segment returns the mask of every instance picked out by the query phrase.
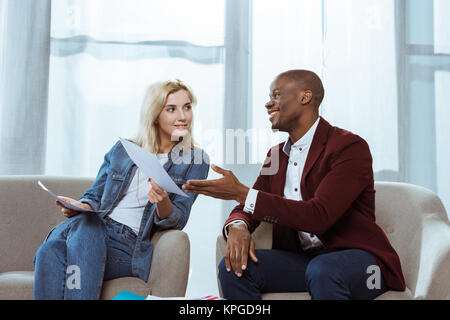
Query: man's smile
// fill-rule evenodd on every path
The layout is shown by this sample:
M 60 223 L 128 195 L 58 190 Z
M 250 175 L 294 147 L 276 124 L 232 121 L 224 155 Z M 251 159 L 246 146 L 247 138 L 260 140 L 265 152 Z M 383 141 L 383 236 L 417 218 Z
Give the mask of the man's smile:
M 270 117 L 269 118 L 270 122 L 271 121 L 279 114 L 280 109 L 276 108 L 268 110 L 268 113 Z

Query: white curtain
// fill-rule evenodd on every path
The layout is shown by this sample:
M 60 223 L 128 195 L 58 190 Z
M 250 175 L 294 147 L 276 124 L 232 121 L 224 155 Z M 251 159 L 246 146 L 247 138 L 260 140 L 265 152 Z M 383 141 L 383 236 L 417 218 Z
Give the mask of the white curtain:
M 450 142 L 450 120 L 448 108 L 450 97 L 448 93 L 450 77 L 450 58 L 449 51 L 450 27 L 447 16 L 449 5 L 447 0 L 319 0 L 259 0 L 253 2 L 254 9 L 253 24 L 253 127 L 268 130 L 270 126 L 263 108 L 268 97 L 270 83 L 280 71 L 291 69 L 311 69 L 321 76 L 325 86 L 325 98 L 320 114 L 333 124 L 351 131 L 363 137 L 369 143 L 374 160 L 373 165 L 376 180 L 400 181 L 420 185 L 430 189 L 440 196 L 446 207 L 450 209 L 450 171 L 446 168 L 450 158 L 448 146 Z M 260 158 L 265 155 L 261 151 Z M 281 136 L 280 141 L 286 138 Z
M 254 24 L 254 123 L 269 128 L 269 123 L 263 107 L 268 95 L 270 82 L 280 70 L 297 69 L 309 69 L 315 71 L 322 78 L 325 88 L 325 99 L 321 109 L 321 115 L 331 123 L 356 133 L 367 140 L 374 155 L 374 170 L 380 178 L 397 178 L 398 166 L 397 107 L 397 85 L 394 0 L 371 1 L 365 0 L 344 1 L 284 0 L 277 2 L 263 0 L 254 2 L 255 11 Z M 270 15 L 274 23 L 267 23 L 266 18 Z
M 171 78 L 180 78 L 191 86 L 199 101 L 194 111 L 195 117 L 194 138 L 208 150 L 214 162 L 217 158 L 213 141 L 203 141 L 202 131 L 212 128 L 221 130 L 223 107 L 223 79 L 224 1 L 171 1 L 165 2 L 141 0 L 124 1 L 120 0 L 69 0 L 52 2 L 52 38 L 50 74 L 49 119 L 47 142 L 46 174 L 94 176 L 105 153 L 120 136 L 129 137 L 135 134 L 145 89 L 153 82 Z
M 52 0 L 51 56 L 50 61 L 50 80 L 46 166 L 46 174 L 70 176 L 95 176 L 103 160 L 104 155 L 119 137 L 130 137 L 136 133 L 145 88 L 152 83 L 170 78 L 179 78 L 191 86 L 198 99 L 198 104 L 194 109 L 194 138 L 202 148 L 206 150 L 214 163 L 221 163 L 222 152 L 219 133 L 223 130 L 224 96 L 224 40 L 225 2 L 205 0 L 180 1 L 116 0 Z M 187 296 L 199 296 L 217 292 L 215 269 L 215 240 L 222 225 L 221 202 L 207 197 L 199 197 L 193 207 L 189 221 L 184 231 L 189 234 L 191 245 L 191 264 Z M 215 174 L 211 170 L 209 176 L 214 178 Z
M 50 0 L 0 0 L 0 136 L 1 140 L 0 153 L 0 174 L 43 174 L 45 169 L 45 162 L 47 119 L 47 102 L 49 66 L 50 36 Z
M 191 85 L 199 100 L 195 113 L 194 137 L 211 156 L 212 162 L 228 166 L 224 158 L 225 129 L 242 126 L 251 136 L 245 164 L 236 167 L 239 178 L 247 184 L 253 183 L 269 146 L 287 138 L 285 134 L 272 134 L 264 105 L 268 99 L 270 83 L 279 72 L 295 68 L 311 69 L 322 77 L 327 93 L 320 113 L 333 124 L 357 133 L 368 141 L 372 152 L 376 179 L 408 182 L 429 188 L 440 196 L 448 211 L 450 207 L 450 172 L 447 168 L 450 158 L 450 112 L 450 43 L 447 0 L 209 0 L 175 1 L 121 0 L 53 0 L 50 18 L 50 0 L 0 0 L 0 72 L 1 174 L 40 174 L 71 176 L 95 176 L 104 154 L 119 137 L 129 137 L 135 133 L 145 88 L 154 81 L 178 77 Z M 222 209 L 235 205 L 200 196 L 193 209 L 186 230 L 191 239 L 191 269 L 187 296 L 217 294 L 215 266 L 215 241 L 223 222 Z M 50 67 L 48 65 L 50 30 L 51 21 Z M 210 178 L 218 176 L 211 171 Z M 49 81 L 48 105 L 46 100 Z

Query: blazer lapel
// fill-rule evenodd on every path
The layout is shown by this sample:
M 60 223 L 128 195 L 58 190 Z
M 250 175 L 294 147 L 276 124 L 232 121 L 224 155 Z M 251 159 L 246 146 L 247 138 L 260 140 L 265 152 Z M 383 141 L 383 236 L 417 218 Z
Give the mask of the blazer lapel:
M 288 164 L 288 157 L 283 151 L 283 147 L 281 147 L 279 151 L 279 156 L 280 166 L 278 171 L 275 177 L 277 183 L 274 184 L 275 188 L 274 193 L 278 195 L 283 196 L 284 194 L 284 189 L 286 181 L 287 168 Z
M 320 117 L 319 123 L 315 134 L 307 157 L 302 175 L 301 181 L 302 199 L 307 200 L 303 194 L 306 190 L 305 184 L 305 180 L 308 174 L 317 160 L 324 149 L 328 138 L 328 132 L 331 126 L 327 121 Z

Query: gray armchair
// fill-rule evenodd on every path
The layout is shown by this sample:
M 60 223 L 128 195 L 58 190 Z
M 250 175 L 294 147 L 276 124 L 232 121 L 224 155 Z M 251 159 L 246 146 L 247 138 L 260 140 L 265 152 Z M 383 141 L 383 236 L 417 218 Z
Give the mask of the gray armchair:
M 375 182 L 376 194 L 376 222 L 384 231 L 400 258 L 403 272 L 407 287 L 405 292 L 389 291 L 381 295 L 376 299 L 391 300 L 428 299 L 450 299 L 450 225 L 447 214 L 439 198 L 432 192 L 424 188 L 408 184 L 387 182 Z M 272 225 L 263 221 L 253 234 L 256 249 L 272 249 Z M 304 292 L 294 293 L 266 293 L 262 295 L 264 300 L 305 300 L 310 299 L 309 294 Z M 217 238 L 216 249 L 216 266 L 218 266 L 226 251 L 226 242 L 221 233 Z M 221 296 L 220 284 L 218 284 Z
M 52 227 L 56 225 L 65 219 L 53 199 L 49 196 L 36 184 L 39 179 L 53 191 L 60 195 L 77 198 L 92 185 L 93 180 L 85 178 L 64 178 L 41 176 L 0 176 L 0 299 L 19 300 L 33 299 L 34 266 L 33 259 L 35 253 Z M 155 234 L 151 240 L 154 246 L 151 270 L 148 283 L 137 278 L 129 277 L 105 281 L 102 288 L 101 299 L 111 299 L 123 290 L 129 291 L 144 296 L 151 294 L 162 297 L 179 297 L 185 295 L 188 279 L 190 256 L 190 242 L 186 233 L 176 230 L 167 230 Z

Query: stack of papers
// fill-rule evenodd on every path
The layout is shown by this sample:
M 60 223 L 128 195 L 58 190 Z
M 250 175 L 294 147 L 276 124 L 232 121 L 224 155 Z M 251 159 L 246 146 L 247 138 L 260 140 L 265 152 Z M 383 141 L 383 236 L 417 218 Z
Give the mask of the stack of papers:
M 117 296 L 112 299 L 113 300 L 146 300 L 144 296 L 138 295 L 134 293 L 130 292 L 123 290 L 125 291 L 120 292 Z
M 161 297 L 150 295 L 146 297 L 129 292 L 124 290 L 115 297 L 114 296 L 113 300 L 225 300 L 222 298 L 218 297 L 214 295 L 209 295 L 202 297 L 198 298 L 176 297 Z
M 197 298 L 178 297 L 160 297 L 149 295 L 148 295 L 146 299 L 147 300 L 225 300 L 222 298 L 218 297 L 214 295 L 208 295 L 203 297 Z

